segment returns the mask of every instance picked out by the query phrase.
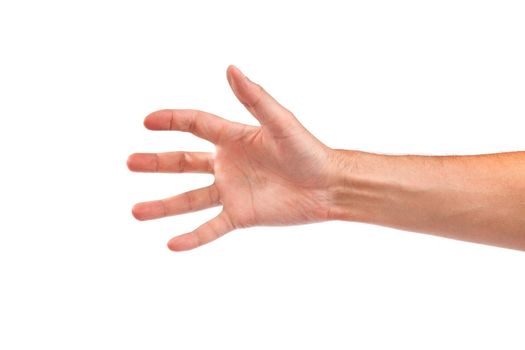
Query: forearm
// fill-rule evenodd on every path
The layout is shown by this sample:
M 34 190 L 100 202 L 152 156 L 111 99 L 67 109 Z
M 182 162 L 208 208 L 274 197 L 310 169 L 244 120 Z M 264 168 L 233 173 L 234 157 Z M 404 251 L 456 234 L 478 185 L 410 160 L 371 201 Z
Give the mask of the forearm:
M 374 154 L 365 152 L 334 150 L 335 168 L 332 187 L 330 193 L 332 204 L 329 215 L 333 219 L 363 222 L 398 228 L 405 230 L 434 234 L 464 240 L 512 248 L 525 250 L 525 152 L 520 152 L 467 156 L 425 156 L 403 155 L 398 156 Z

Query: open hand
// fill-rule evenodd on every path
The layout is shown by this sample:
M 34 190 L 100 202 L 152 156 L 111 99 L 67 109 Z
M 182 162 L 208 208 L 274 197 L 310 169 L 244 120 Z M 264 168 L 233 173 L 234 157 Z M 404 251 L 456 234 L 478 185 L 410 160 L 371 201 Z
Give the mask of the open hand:
M 292 113 L 282 106 L 260 86 L 252 82 L 236 67 L 230 66 L 227 71 L 227 77 L 234 94 L 260 123 L 257 127 L 229 121 L 209 113 L 195 110 L 160 110 L 152 113 L 145 118 L 144 125 L 151 130 L 173 130 L 189 132 L 216 145 L 216 153 L 196 152 L 175 152 L 151 154 L 141 153 L 132 154 L 128 159 L 128 166 L 131 171 L 180 173 L 187 172 L 214 173 L 215 181 L 209 186 L 164 199 L 136 204 L 131 212 L 139 221 L 186 213 L 215 206 L 222 205 L 222 210 L 219 215 L 192 231 L 171 239 L 168 244 L 169 249 L 177 251 L 191 249 L 209 242 L 235 229 L 258 225 L 288 225 L 314 222 L 329 219 L 330 211 L 328 190 L 333 156 L 332 150 L 320 142 L 301 125 Z

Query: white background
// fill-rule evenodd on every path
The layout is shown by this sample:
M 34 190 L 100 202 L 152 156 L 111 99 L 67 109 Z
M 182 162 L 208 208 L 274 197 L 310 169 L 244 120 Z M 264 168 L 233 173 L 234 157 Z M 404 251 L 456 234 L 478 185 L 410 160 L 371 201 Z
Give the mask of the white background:
M 89 1 L 1 1 L 0 6 L 0 349 L 373 349 L 523 349 L 525 345 L 525 253 L 357 223 L 333 222 L 295 227 L 255 228 L 237 231 L 199 249 L 179 254 L 167 250 L 167 239 L 190 230 L 217 213 L 216 209 L 150 222 L 136 222 L 129 211 L 135 202 L 160 198 L 211 183 L 210 175 L 130 174 L 125 165 L 128 154 L 141 151 L 214 150 L 210 144 L 183 133 L 155 133 L 142 128 L 143 116 L 159 108 L 198 108 L 241 122 L 256 123 L 232 95 L 224 75 L 228 64 L 236 64 L 296 114 L 312 132 L 331 147 L 387 153 L 468 154 L 525 149 L 523 121 L 525 114 L 525 9 L 522 1 L 325 1 L 320 2 L 246 1 Z

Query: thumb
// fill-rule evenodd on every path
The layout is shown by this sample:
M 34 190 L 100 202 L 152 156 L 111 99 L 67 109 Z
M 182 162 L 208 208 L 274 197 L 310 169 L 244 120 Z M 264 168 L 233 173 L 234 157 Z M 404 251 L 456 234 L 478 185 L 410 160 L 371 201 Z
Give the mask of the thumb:
M 228 81 L 234 93 L 238 99 L 260 123 L 262 127 L 274 134 L 284 135 L 299 124 L 291 112 L 285 108 L 280 104 L 259 85 L 248 79 L 237 67 L 230 65 L 227 70 L 227 75 Z

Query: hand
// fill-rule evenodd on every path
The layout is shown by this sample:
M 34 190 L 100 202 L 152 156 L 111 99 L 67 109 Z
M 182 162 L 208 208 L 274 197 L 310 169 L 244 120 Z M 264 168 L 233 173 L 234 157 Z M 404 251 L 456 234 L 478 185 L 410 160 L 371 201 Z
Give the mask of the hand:
M 329 197 L 327 189 L 331 183 L 332 150 L 320 142 L 301 125 L 291 112 L 284 108 L 260 86 L 252 82 L 236 67 L 230 66 L 227 71 L 227 77 L 234 94 L 260 123 L 257 127 L 229 121 L 205 112 L 193 110 L 162 110 L 152 113 L 145 118 L 144 125 L 151 130 L 173 130 L 190 132 L 217 145 L 215 153 L 195 152 L 176 152 L 152 154 L 139 153 L 130 155 L 127 165 L 131 171 L 153 172 L 198 172 L 214 174 L 215 180 L 212 185 L 164 199 L 136 204 L 131 212 L 139 220 L 153 219 L 195 211 L 215 206 L 223 205 L 220 214 L 191 232 L 175 237 L 169 241 L 168 246 L 171 250 L 178 251 L 191 249 L 209 242 L 235 229 L 259 225 L 288 225 L 315 222 L 329 219 Z

